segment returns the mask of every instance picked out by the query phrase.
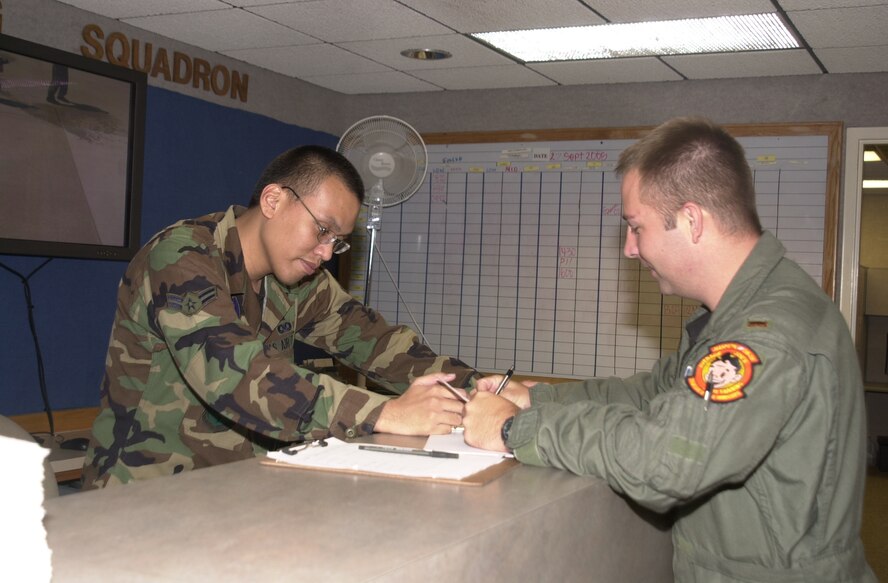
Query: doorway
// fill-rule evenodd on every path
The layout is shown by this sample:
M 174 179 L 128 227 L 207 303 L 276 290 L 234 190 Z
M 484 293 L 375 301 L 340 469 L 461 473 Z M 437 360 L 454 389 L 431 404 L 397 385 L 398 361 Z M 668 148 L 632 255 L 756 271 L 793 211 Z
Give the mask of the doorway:
M 875 128 L 849 128 L 846 137 L 844 195 L 840 244 L 839 306 L 848 323 L 860 357 L 866 391 L 868 434 L 872 440 L 879 435 L 888 435 L 888 375 L 886 371 L 888 353 L 888 264 L 888 183 L 880 187 L 864 188 L 864 180 L 888 180 L 888 127 Z
M 847 131 L 841 259 L 839 290 L 839 306 L 847 321 L 859 353 L 868 390 L 888 392 L 888 379 L 886 358 L 888 334 L 888 230 L 885 226 L 888 222 L 888 128 L 852 128 Z

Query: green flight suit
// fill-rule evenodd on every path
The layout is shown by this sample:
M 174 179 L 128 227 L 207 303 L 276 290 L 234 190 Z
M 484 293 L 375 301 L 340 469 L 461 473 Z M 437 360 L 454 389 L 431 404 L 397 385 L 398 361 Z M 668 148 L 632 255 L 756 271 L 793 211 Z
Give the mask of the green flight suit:
M 157 476 L 248 458 L 308 435 L 346 438 L 371 433 L 387 397 L 305 369 L 293 363 L 293 348 L 296 340 L 319 348 L 392 390 L 402 393 L 416 377 L 439 370 L 457 373 L 456 385 L 467 386 L 478 373 L 457 359 L 437 356 L 408 327 L 387 325 L 381 317 L 346 293 L 325 269 L 289 288 L 268 275 L 259 294 L 252 291 L 234 219 L 246 209 L 233 206 L 227 211 L 179 222 L 156 235 L 132 260 L 119 286 L 117 307 L 101 390 L 101 405 L 85 460 L 83 484 L 87 488 Z
M 728 287 L 714 313 L 701 309 L 687 322 L 678 352 L 661 358 L 650 373 L 640 373 L 625 379 L 610 378 L 535 387 L 531 390 L 532 407 L 516 415 L 507 443 L 523 463 L 551 466 L 602 478 L 615 490 L 657 512 L 673 511 L 674 573 L 677 581 L 723 582 L 732 581 L 814 582 L 876 581 L 867 564 L 859 534 L 865 475 L 865 425 L 864 394 L 857 357 L 846 323 L 833 302 L 799 266 L 784 257 L 784 247 L 771 233 L 765 233 Z

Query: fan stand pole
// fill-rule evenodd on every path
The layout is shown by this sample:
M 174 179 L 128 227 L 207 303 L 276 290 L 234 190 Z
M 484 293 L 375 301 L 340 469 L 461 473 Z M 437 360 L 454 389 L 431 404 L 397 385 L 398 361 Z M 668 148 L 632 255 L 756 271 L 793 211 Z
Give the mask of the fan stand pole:
M 369 308 L 372 283 L 374 252 L 375 252 L 377 233 L 381 226 L 382 203 L 382 199 L 384 195 L 382 180 L 380 180 L 371 188 L 370 197 L 370 205 L 366 227 L 370 234 L 369 245 L 367 252 L 367 269 L 365 281 L 364 298 L 364 305 Z M 366 387 L 366 375 L 359 374 L 356 384 L 361 387 Z
M 385 193 L 383 186 L 382 179 L 378 179 L 369 192 L 369 197 L 370 201 L 366 227 L 370 234 L 370 242 L 367 257 L 367 270 L 365 283 L 364 302 L 364 306 L 369 306 L 372 282 L 373 264 L 377 233 L 381 226 L 382 204 Z
M 372 275 L 374 252 L 378 228 L 378 224 L 372 226 L 368 224 L 368 229 L 370 233 L 369 246 L 367 257 L 367 272 L 365 281 L 364 300 L 364 306 L 370 306 L 370 300 Z
M 373 225 L 368 221 L 367 228 L 370 234 L 369 243 L 369 248 L 367 254 L 367 270 L 365 282 L 364 297 L 363 302 L 365 306 L 369 307 L 371 288 L 372 269 L 375 243 L 378 225 Z M 355 383 L 355 385 L 362 388 L 366 388 L 367 384 L 366 375 L 358 373 Z
M 378 228 L 378 224 L 372 224 L 368 221 L 367 228 L 370 234 L 369 243 L 369 247 L 367 255 L 367 272 L 365 282 L 364 299 L 363 301 L 364 305 L 369 307 L 371 288 L 371 282 L 373 261 L 375 244 Z M 366 375 L 359 373 L 356 378 L 355 385 L 362 388 L 367 388 L 367 382 Z

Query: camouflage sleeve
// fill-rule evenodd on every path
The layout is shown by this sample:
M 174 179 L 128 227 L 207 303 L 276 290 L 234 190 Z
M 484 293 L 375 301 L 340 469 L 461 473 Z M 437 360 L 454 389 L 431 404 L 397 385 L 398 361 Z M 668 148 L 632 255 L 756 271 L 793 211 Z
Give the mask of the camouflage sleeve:
M 457 374 L 454 385 L 469 388 L 479 376 L 478 372 L 457 358 L 437 355 L 431 348 L 421 342 L 417 334 L 407 326 L 392 326 L 386 323 L 380 314 L 356 300 L 346 292 L 329 272 L 324 272 L 324 279 L 319 282 L 315 294 L 300 305 L 296 327 L 305 343 L 322 349 L 349 366 L 363 373 L 370 379 L 399 393 L 405 391 L 416 377 L 434 372 L 443 371 Z
M 327 434 L 327 429 L 338 438 L 370 433 L 387 398 L 299 367 L 289 358 L 269 354 L 264 345 L 261 325 L 253 326 L 236 311 L 228 287 L 224 264 L 215 246 L 200 243 L 180 234 L 158 240 L 151 253 L 144 277 L 142 293 L 149 295 L 149 322 L 168 347 L 180 375 L 199 400 L 223 417 L 246 429 L 283 441 L 291 441 L 304 433 Z

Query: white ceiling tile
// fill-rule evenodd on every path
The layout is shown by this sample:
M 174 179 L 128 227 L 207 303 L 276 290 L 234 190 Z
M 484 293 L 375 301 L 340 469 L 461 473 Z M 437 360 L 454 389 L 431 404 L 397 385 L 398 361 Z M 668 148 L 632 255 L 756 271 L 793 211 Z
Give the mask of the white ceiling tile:
M 816 49 L 815 53 L 830 73 L 848 73 L 877 72 L 885 70 L 885 64 L 888 60 L 888 46 L 870 47 L 830 48 Z
M 386 93 L 442 91 L 442 88 L 401 72 L 392 71 L 377 73 L 361 73 L 349 75 L 306 77 L 305 81 L 345 94 L 363 94 Z
M 681 80 L 681 77 L 655 58 L 650 57 L 610 60 L 572 61 L 545 63 L 529 63 L 528 67 L 537 71 L 563 85 L 623 83 L 632 82 L 649 82 Z
M 527 68 L 516 64 L 511 65 L 456 68 L 412 71 L 411 74 L 449 90 L 510 88 L 557 85 L 553 81 Z
M 452 34 L 438 36 L 338 43 L 342 47 L 396 69 L 406 71 L 433 68 L 450 68 L 471 66 L 500 65 L 514 63 L 514 61 L 479 43 L 461 35 Z M 401 55 L 401 51 L 406 49 L 440 49 L 451 53 L 452 58 L 436 61 L 411 59 Z
M 888 4 L 885 0 L 780 0 L 780 4 L 783 9 L 787 11 L 803 10 L 827 8 L 858 7 L 861 6 L 875 6 Z
M 770 0 L 685 0 L 681 2 L 657 0 L 583 0 L 583 2 L 596 10 L 605 18 L 612 22 L 643 22 L 657 20 L 666 20 L 774 12 L 775 8 Z
M 205 10 L 221 10 L 230 8 L 230 5 L 218 0 L 57 0 L 63 3 L 114 19 L 127 17 L 166 14 L 173 14 L 193 12 Z
M 626 22 L 772 12 L 781 8 L 829 72 L 888 72 L 888 39 L 888 0 L 533 0 L 283 0 L 58 0 L 66 4 L 208 50 L 218 52 L 296 78 L 310 77 L 318 84 L 344 93 L 426 91 L 528 86 L 543 84 L 609 83 L 679 80 L 682 76 L 665 64 L 667 60 L 691 78 L 738 77 L 821 73 L 814 60 L 805 51 L 732 55 L 700 55 L 604 61 L 523 64 L 470 38 L 471 32 L 601 24 L 605 21 Z M 454 57 L 436 62 L 408 59 L 399 53 L 406 49 L 445 49 Z
M 576 0 L 536 0 L 532 4 L 524 0 L 489 0 L 479 1 L 453 0 L 400 0 L 405 4 L 456 30 L 463 32 L 484 32 L 538 28 L 548 28 L 600 24 L 605 22 L 591 10 Z
M 423 35 L 445 34 L 453 31 L 431 19 L 392 0 L 324 0 L 319 1 L 269 5 L 248 8 L 251 12 L 276 21 L 327 42 L 337 42 L 393 38 Z
M 663 60 L 690 79 L 740 78 L 747 77 L 760 77 L 780 75 L 793 75 L 820 74 L 821 70 L 807 52 L 801 49 L 779 51 L 763 51 L 739 53 L 728 53 L 697 55 L 686 55 L 663 57 Z
M 315 39 L 276 23 L 239 9 L 158 16 L 127 18 L 121 20 L 143 29 L 213 51 L 318 43 Z
M 325 75 L 366 73 L 380 71 L 389 71 L 389 68 L 330 44 L 317 44 L 286 47 L 231 50 L 221 52 L 237 59 L 284 74 L 300 78 Z
M 885 44 L 885 40 L 888 35 L 888 5 L 877 6 L 799 11 L 788 14 L 800 33 L 812 48 L 864 46 L 873 46 Z

